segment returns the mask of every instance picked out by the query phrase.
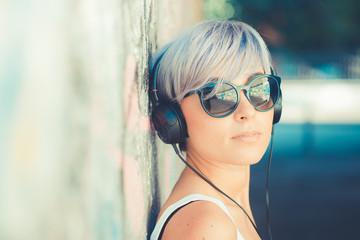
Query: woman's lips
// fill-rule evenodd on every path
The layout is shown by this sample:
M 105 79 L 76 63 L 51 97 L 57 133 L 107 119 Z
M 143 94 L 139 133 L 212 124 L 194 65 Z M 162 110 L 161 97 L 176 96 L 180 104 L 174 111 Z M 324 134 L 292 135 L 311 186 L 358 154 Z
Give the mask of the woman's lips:
M 247 131 L 238 134 L 231 138 L 234 139 L 232 140 L 243 142 L 250 143 L 255 142 L 260 138 L 261 134 L 260 132 L 256 131 Z

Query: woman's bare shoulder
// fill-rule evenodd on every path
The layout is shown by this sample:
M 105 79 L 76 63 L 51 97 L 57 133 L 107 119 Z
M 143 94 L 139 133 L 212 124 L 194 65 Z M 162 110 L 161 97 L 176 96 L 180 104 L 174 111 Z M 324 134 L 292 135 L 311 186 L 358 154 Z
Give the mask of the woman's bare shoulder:
M 196 201 L 182 208 L 171 218 L 166 226 L 162 239 L 163 240 L 172 239 L 170 240 L 183 239 L 204 239 L 209 240 L 216 239 L 231 240 L 236 239 L 237 235 L 236 228 L 234 224 L 227 214 L 222 209 L 212 202 L 206 201 Z

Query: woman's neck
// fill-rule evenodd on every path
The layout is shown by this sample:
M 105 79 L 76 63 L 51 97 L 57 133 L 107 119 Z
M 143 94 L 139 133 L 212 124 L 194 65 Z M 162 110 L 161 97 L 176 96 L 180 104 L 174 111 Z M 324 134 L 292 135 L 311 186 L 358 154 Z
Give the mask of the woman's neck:
M 226 163 L 222 162 L 216 163 L 207 161 L 206 159 L 198 158 L 193 157 L 190 153 L 187 156 L 187 162 L 197 171 L 221 190 L 232 198 L 241 205 L 246 208 L 250 208 L 249 199 L 250 165 L 240 166 Z M 215 194 L 220 197 L 221 197 L 223 201 L 229 205 L 235 205 L 231 201 L 221 194 L 220 194 L 214 189 L 204 181 L 201 178 L 201 182 L 197 181 L 208 194 Z M 196 179 L 200 179 L 192 170 L 187 167 L 183 174 Z

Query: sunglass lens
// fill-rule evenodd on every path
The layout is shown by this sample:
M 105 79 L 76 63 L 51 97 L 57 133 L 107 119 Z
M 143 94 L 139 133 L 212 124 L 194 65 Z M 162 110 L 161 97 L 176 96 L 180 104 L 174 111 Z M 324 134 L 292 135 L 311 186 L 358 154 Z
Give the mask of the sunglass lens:
M 220 86 L 215 86 L 217 84 L 213 83 L 202 89 L 201 94 L 201 99 L 204 109 L 210 114 L 214 116 L 220 117 L 225 116 L 231 112 L 232 112 L 235 107 L 237 102 L 238 96 L 237 92 L 231 85 L 224 83 Z
M 277 82 L 274 78 L 270 77 L 260 77 L 262 78 L 258 78 L 252 82 L 249 91 L 250 100 L 254 107 L 255 106 L 257 109 L 262 110 L 266 110 L 272 108 L 273 106 L 276 102 L 278 98 L 278 87 Z

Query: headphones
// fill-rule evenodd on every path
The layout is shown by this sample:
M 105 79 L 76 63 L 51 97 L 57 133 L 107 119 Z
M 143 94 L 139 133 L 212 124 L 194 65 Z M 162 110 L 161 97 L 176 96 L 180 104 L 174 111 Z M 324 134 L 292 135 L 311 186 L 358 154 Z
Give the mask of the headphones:
M 187 127 L 185 119 L 179 104 L 175 101 L 168 99 L 159 99 L 157 92 L 158 91 L 156 83 L 157 74 L 160 62 L 166 51 L 160 55 L 153 66 L 150 73 L 150 84 L 149 91 L 150 89 L 149 97 L 152 104 L 152 108 L 151 119 L 160 139 L 167 144 L 175 144 L 183 142 L 188 137 Z M 274 111 L 273 124 L 278 123 L 280 119 L 282 110 L 282 94 L 280 89 L 279 97 L 277 105 L 274 107 Z M 271 72 L 274 76 L 274 71 L 271 67 Z M 280 81 L 279 82 L 279 86 L 281 82 L 280 77 L 278 77 Z

